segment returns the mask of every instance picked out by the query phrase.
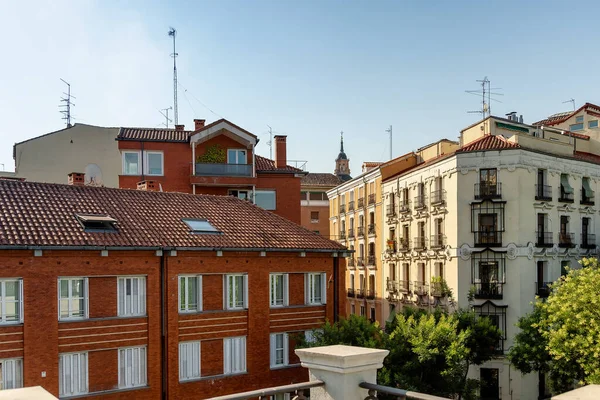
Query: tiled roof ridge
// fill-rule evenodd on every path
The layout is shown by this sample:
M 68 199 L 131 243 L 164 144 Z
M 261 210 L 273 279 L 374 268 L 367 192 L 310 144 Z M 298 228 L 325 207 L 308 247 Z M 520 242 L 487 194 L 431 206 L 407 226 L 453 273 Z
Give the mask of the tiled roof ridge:
M 553 114 L 543 119 L 532 124 L 534 126 L 551 125 L 555 125 L 563 122 L 567 120 L 576 114 L 585 109 L 590 108 L 594 108 L 600 111 L 600 106 L 592 103 L 587 102 L 577 109 L 571 112 L 561 112 Z
M 286 168 L 276 168 L 275 165 L 275 161 L 269 158 L 255 154 L 255 158 L 256 158 L 258 162 L 258 159 L 262 159 L 262 161 L 270 164 L 272 163 L 273 164 L 272 168 L 264 169 L 259 169 L 258 164 L 257 162 L 257 171 L 270 171 L 268 170 L 279 171 L 300 172 L 306 172 L 300 169 L 286 164 Z
M 515 143 L 511 142 L 507 139 L 501 135 L 491 135 L 487 134 L 483 136 L 463 145 L 457 152 L 464 152 L 482 150 L 493 150 L 513 148 L 520 148 L 521 146 Z

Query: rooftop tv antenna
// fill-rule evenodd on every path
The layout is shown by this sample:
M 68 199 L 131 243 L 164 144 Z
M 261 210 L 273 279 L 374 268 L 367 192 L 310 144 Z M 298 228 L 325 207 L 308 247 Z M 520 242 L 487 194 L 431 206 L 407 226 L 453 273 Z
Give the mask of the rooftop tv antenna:
M 70 128 L 72 126 L 71 121 L 71 107 L 76 105 L 70 100 L 76 98 L 71 95 L 70 84 L 61 78 L 59 79 L 68 86 L 67 92 L 62 92 L 65 97 L 61 97 L 61 104 L 58 106 L 64 109 L 59 110 L 63 115 L 62 119 L 66 121 L 67 128 Z
M 503 94 L 494 92 L 496 90 L 500 90 L 503 88 L 492 88 L 491 83 L 487 76 L 483 78 L 485 79 L 475 81 L 481 85 L 481 89 L 473 90 L 468 90 L 464 92 L 474 95 L 481 96 L 481 110 L 468 111 L 468 113 L 477 113 L 481 114 L 483 119 L 488 118 L 491 114 L 491 102 L 494 101 L 500 103 L 502 102 L 492 97 L 493 96 L 503 96 Z
M 269 128 L 269 132 L 270 138 L 267 144 L 270 148 L 270 159 L 273 159 L 272 155 L 273 141 L 273 133 L 272 128 L 268 125 L 266 126 Z
M 576 110 L 575 99 L 571 98 L 571 99 L 562 102 L 563 104 L 568 103 L 572 103 L 573 111 L 575 111 Z
M 390 159 L 391 161 L 393 157 L 392 154 L 392 125 L 390 125 L 388 129 L 386 131 L 390 136 Z
M 167 128 L 169 127 L 169 122 L 173 122 L 172 119 L 169 118 L 169 111 L 173 109 L 173 107 L 169 107 L 167 108 L 158 110 L 163 117 L 165 117 L 165 123 L 162 124 Z
M 178 55 L 176 51 L 176 36 L 177 32 L 175 28 L 170 27 L 168 34 L 170 36 L 173 38 L 173 53 L 170 55 L 173 59 L 173 67 L 174 65 L 173 74 L 173 81 L 174 101 L 173 105 L 174 117 L 174 122 L 176 126 L 178 123 L 178 107 L 177 98 L 178 100 L 177 91 L 177 76 L 176 59 Z

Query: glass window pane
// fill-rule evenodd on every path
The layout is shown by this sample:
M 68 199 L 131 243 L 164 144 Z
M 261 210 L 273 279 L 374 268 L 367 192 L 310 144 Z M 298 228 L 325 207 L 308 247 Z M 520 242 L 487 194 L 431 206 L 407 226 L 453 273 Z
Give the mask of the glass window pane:
M 198 291 L 197 278 L 193 277 L 189 277 L 191 278 L 188 278 L 188 297 L 187 301 L 189 310 L 197 310 L 198 308 Z
M 72 297 L 82 297 L 83 295 L 83 280 L 73 280 L 71 281 L 72 285 Z
M 18 289 L 18 282 L 16 281 L 6 281 L 5 284 L 5 297 L 10 300 L 16 300 L 18 295 L 19 290 Z
M 125 169 L 124 173 L 127 174 L 138 175 L 139 173 L 138 167 L 139 163 L 139 154 L 137 153 L 126 153 L 124 154 L 125 164 Z
M 162 162 L 163 154 L 159 153 L 149 153 L 147 154 L 148 160 L 148 174 L 155 175 L 161 175 L 163 174 L 162 167 Z
M 268 191 L 257 190 L 255 193 L 255 199 L 254 201 L 256 205 L 264 209 L 269 210 L 276 210 L 276 195 L 275 191 Z
M 61 299 L 60 302 L 60 317 L 63 318 L 67 318 L 69 317 L 69 313 L 68 308 L 69 300 L 67 299 Z
M 61 298 L 68 298 L 69 294 L 69 289 L 68 291 L 69 284 L 68 280 L 64 279 L 62 280 L 60 280 L 60 294 Z

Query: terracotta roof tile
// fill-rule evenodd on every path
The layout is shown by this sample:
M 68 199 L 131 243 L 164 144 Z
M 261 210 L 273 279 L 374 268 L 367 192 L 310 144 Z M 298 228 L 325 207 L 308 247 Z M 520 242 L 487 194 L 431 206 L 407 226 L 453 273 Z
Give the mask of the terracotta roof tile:
M 334 174 L 328 173 L 309 173 L 301 179 L 301 185 L 310 186 L 322 186 L 333 187 L 338 185 L 342 183 L 342 181 L 339 177 Z
M 230 196 L 197 195 L 178 193 L 154 192 L 120 189 L 0 180 L 0 246 L 33 246 L 148 247 L 206 248 L 241 249 L 296 249 L 322 251 L 340 251 L 343 247 L 288 220 L 243 200 Z M 86 232 L 78 222 L 75 214 L 91 214 L 109 216 L 117 220 L 118 231 L 101 233 Z M 183 218 L 207 219 L 221 234 L 191 234 L 186 224 L 182 222 Z
M 574 158 L 582 160 L 592 162 L 598 164 L 600 164 L 600 155 L 584 152 L 577 151 L 575 152 L 574 153 Z
M 501 135 L 487 135 L 480 138 L 461 147 L 457 152 L 470 152 L 474 151 L 495 150 L 499 150 L 517 148 L 521 147 L 517 144 L 510 142 Z
M 286 168 L 276 168 L 274 161 L 264 157 L 257 155 L 255 156 L 256 168 L 257 171 L 270 171 L 277 172 L 275 171 L 288 172 L 294 172 L 303 173 L 304 171 L 298 168 L 287 165 Z
M 153 141 L 166 142 L 189 142 L 189 137 L 194 131 L 177 131 L 174 129 L 139 128 L 133 128 L 121 127 L 117 139 L 118 140 Z
M 588 113 L 595 114 L 594 111 L 597 113 L 600 112 L 600 106 L 590 103 L 586 103 L 578 109 L 574 111 L 570 112 L 562 112 L 554 114 L 542 120 L 536 122 L 531 125 L 538 126 L 549 126 L 557 124 L 563 122 L 567 120 L 574 115 L 585 109 Z

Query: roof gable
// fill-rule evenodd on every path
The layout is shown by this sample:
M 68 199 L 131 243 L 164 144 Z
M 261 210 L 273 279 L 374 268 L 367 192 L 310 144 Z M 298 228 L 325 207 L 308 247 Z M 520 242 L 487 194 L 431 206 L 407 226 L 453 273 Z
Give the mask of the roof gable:
M 521 148 L 518 144 L 510 142 L 507 139 L 500 135 L 486 135 L 473 141 L 461 147 L 457 152 L 463 153 L 476 151 L 499 150 Z
M 225 119 L 220 119 L 194 132 L 190 137 L 190 141 L 193 143 L 200 143 L 208 140 L 221 134 L 225 134 L 232 139 L 236 141 L 244 144 L 247 146 L 253 146 L 257 144 L 259 140 L 256 135 L 253 134 L 236 125 Z

